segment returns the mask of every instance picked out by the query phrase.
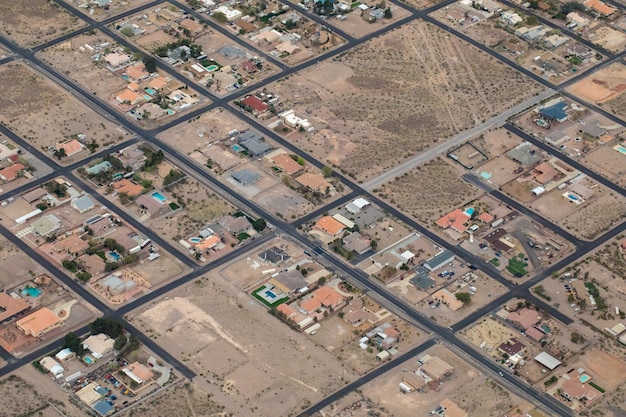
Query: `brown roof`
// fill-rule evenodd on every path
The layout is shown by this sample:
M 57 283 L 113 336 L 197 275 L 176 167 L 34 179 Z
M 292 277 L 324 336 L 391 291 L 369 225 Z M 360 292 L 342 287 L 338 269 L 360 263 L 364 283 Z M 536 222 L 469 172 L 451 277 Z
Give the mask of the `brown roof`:
M 254 110 L 261 113 L 267 111 L 269 107 L 269 105 L 257 97 L 252 95 L 242 100 L 242 103 L 246 105 L 251 107 Z
M 324 231 L 332 236 L 335 236 L 345 229 L 345 226 L 334 218 L 330 216 L 324 216 L 315 224 Z
M 22 330 L 25 334 L 37 337 L 42 334 L 63 323 L 54 312 L 49 309 L 44 307 L 17 321 L 16 324 L 20 330 Z
M 141 194 L 144 188 L 140 185 L 135 183 L 128 179 L 122 179 L 112 184 L 113 188 L 119 193 L 126 193 L 129 197 L 133 197 Z
M 247 32 L 252 32 L 257 30 L 257 27 L 252 23 L 248 21 L 240 19 L 239 18 L 236 22 L 235 20 L 235 25 L 242 29 L 243 29 Z
M 148 76 L 149 76 L 149 74 L 145 69 L 145 65 L 142 63 L 137 63 L 137 64 L 130 66 L 126 68 L 126 74 L 131 78 L 137 80 L 139 80 Z
M 54 245 L 55 250 L 58 252 L 81 253 L 89 247 L 89 243 L 82 239 L 78 235 L 74 234 L 58 241 Z
M 434 293 L 432 296 L 433 299 L 439 300 L 449 307 L 451 310 L 455 311 L 461 308 L 464 304 L 463 302 L 457 299 L 455 295 L 447 290 L 448 289 L 443 288 Z
M 478 219 L 485 223 L 489 223 L 493 221 L 494 220 L 494 216 L 487 212 L 482 212 L 478 217 Z
M 430 358 L 422 365 L 420 369 L 426 374 L 434 380 L 439 381 L 445 377 L 449 375 L 454 371 L 454 367 L 441 359 L 435 356 Z
M 47 190 L 43 188 L 37 188 L 35 189 L 22 195 L 22 197 L 26 202 L 31 203 L 35 201 L 48 194 Z
M 580 400 L 585 399 L 589 402 L 593 401 L 600 396 L 600 392 L 586 384 L 581 383 L 576 376 L 564 381 L 561 388 L 564 394 L 566 394 L 572 398 Z
M 543 332 L 538 329 L 534 327 L 529 327 L 531 328 L 526 329 L 525 333 L 526 335 L 527 336 L 533 340 L 537 341 L 541 341 L 545 335 Z
M 535 167 L 533 171 L 533 175 L 536 181 L 542 185 L 547 183 L 552 180 L 557 176 L 559 172 L 548 162 L 544 162 Z
M 417 374 L 414 372 L 405 372 L 407 373 L 403 373 L 403 382 L 408 385 L 412 387 L 413 389 L 418 390 L 424 387 L 426 383 L 425 379 L 421 376 Z
M 484 240 L 491 244 L 492 244 L 507 234 L 506 230 L 502 228 L 497 228 L 499 229 L 494 230 L 484 237 Z
M 297 182 L 315 191 L 319 191 L 324 192 L 327 187 L 332 187 L 332 185 L 320 174 L 305 173 L 296 178 Z
M 291 175 L 296 173 L 303 169 L 303 166 L 298 163 L 293 159 L 289 156 L 285 154 L 280 154 L 273 157 L 272 160 L 275 166 L 279 168 L 283 171 Z
M 457 404 L 448 399 L 445 399 L 440 402 L 441 406 L 445 408 L 445 417 L 468 417 L 468 412 L 460 408 Z
M 168 204 L 162 202 L 157 200 L 148 194 L 143 194 L 136 199 L 135 203 L 140 206 L 141 209 L 145 210 L 149 215 L 154 216 L 160 215 L 165 213 L 171 211 L 171 209 Z
M 451 212 L 442 217 L 436 221 L 436 224 L 445 229 L 449 227 L 461 233 L 465 232 L 467 228 L 465 225 L 466 222 L 470 220 L 470 216 L 460 209 L 457 208 Z
M 2 178 L 7 181 L 10 181 L 16 178 L 18 173 L 24 169 L 25 167 L 22 163 L 17 163 L 1 170 L 0 171 L 0 178 Z
M 90 255 L 86 254 L 83 254 L 76 260 L 81 264 L 84 269 L 92 275 L 97 275 L 105 271 L 106 264 L 104 260 L 99 256 L 94 254 Z
M 131 372 L 143 381 L 147 381 L 151 379 L 154 375 L 152 371 L 144 365 L 138 362 L 135 362 L 128 365 L 126 369 Z
M 57 150 L 64 149 L 67 156 L 69 156 L 82 150 L 83 146 L 79 141 L 74 139 L 63 143 L 58 143 L 55 147 Z
M 17 314 L 30 308 L 31 306 L 25 299 L 21 298 L 15 298 L 4 292 L 0 292 L 0 323 L 16 315 Z
M 526 346 L 515 338 L 513 337 L 506 342 L 501 344 L 497 349 L 511 356 L 521 353 L 526 349 Z
M 192 33 L 194 33 L 202 31 L 203 27 L 203 26 L 195 21 L 188 18 L 186 18 L 179 23 L 182 27 L 187 29 Z
M 530 328 L 539 321 L 538 315 L 537 311 L 532 309 L 526 308 L 522 308 L 518 310 L 508 314 L 507 319 L 520 327 L 524 329 Z
M 601 1 L 599 0 L 588 0 L 584 2 L 584 6 L 591 8 L 604 15 L 609 15 L 615 12 L 617 10 L 616 9 L 607 5 Z
M 153 79 L 149 82 L 148 86 L 154 89 L 159 90 L 165 87 L 168 83 L 166 79 L 160 76 Z

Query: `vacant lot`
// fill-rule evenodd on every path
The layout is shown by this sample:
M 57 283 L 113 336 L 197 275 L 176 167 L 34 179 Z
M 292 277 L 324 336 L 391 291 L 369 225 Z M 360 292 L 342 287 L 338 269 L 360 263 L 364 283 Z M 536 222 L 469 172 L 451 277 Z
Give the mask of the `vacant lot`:
M 626 186 L 626 156 L 618 152 L 610 146 L 605 145 L 596 148 L 589 153 L 587 153 L 581 161 L 596 172 L 608 178 L 614 183 L 623 187 Z M 626 105 L 626 99 L 623 104 Z
M 338 361 L 304 335 L 293 331 L 288 326 L 266 312 L 264 307 L 234 286 L 219 279 L 204 277 L 171 293 L 167 299 L 137 313 L 131 321 L 152 337 L 161 345 L 196 371 L 199 376 L 195 382 L 213 398 L 228 398 L 226 411 L 241 416 L 275 415 L 286 416 L 306 405 L 319 400 L 343 385 L 342 379 L 350 381 L 355 376 Z M 188 338 L 189 333 L 194 335 L 193 339 Z
M 112 1 L 107 9 L 96 7 L 91 8 L 83 7 L 78 7 L 79 5 L 89 3 L 87 0 L 72 0 L 66 2 L 73 6 L 78 10 L 89 15 L 90 18 L 99 21 L 111 18 L 132 8 L 137 8 L 151 1 L 149 0 L 134 0 Z
M 302 147 L 320 158 L 338 166 L 349 175 L 360 180 L 365 180 L 401 162 L 405 159 L 531 96 L 539 91 L 539 85 L 519 74 L 511 71 L 505 65 L 432 25 L 417 21 L 368 42 L 341 55 L 338 59 L 315 66 L 315 68 L 268 87 L 269 91 L 278 90 L 284 109 L 294 108 L 311 120 L 318 132 L 295 141 Z
M 366 20 L 369 16 L 369 11 L 362 12 L 359 8 L 355 8 L 350 12 L 345 14 L 346 20 L 333 19 L 329 21 L 335 26 L 353 37 L 360 38 L 376 31 L 384 29 L 388 25 L 409 15 L 408 10 L 391 3 L 386 5 L 390 7 L 392 15 L 390 19 L 377 20 L 370 23 Z M 360 2 L 369 6 L 374 6 L 379 3 L 371 0 L 369 1 Z
M 44 50 L 39 54 L 42 59 L 65 74 L 70 79 L 89 90 L 93 94 L 108 100 L 110 95 L 125 88 L 127 83 L 120 77 L 110 71 L 101 63 L 96 62 L 92 58 L 93 53 L 84 48 L 86 44 L 92 45 L 108 42 L 113 45 L 113 41 L 99 31 L 93 34 L 85 34 L 72 38 L 67 41 Z
M 602 191 L 602 194 L 587 203 L 562 221 L 562 226 L 575 235 L 587 239 L 592 239 L 622 222 L 626 212 L 626 198 L 609 191 L 603 187 L 597 187 L 596 191 Z
M 246 123 L 237 117 L 232 113 L 222 108 L 217 108 L 201 115 L 186 123 L 181 123 L 163 132 L 159 133 L 157 137 L 172 146 L 176 148 L 179 152 L 188 154 L 199 149 L 203 148 L 212 143 L 221 140 L 229 138 L 228 133 L 234 130 L 243 131 L 246 127 Z M 206 158 L 201 163 L 206 163 Z
M 75 138 L 80 134 L 86 135 L 86 142 L 94 141 L 100 146 L 105 146 L 122 139 L 123 135 L 116 130 L 117 126 L 105 119 L 74 97 L 58 88 L 55 84 L 32 71 L 27 66 L 20 64 L 11 64 L 0 67 L 0 91 L 3 91 L 4 99 L 0 105 L 0 121 L 34 146 L 45 150 L 59 142 Z M 74 156 L 62 159 L 61 163 L 70 163 L 89 155 L 89 151 L 85 149 Z
M 429 223 L 454 208 L 477 198 L 482 193 L 479 189 L 467 183 L 460 178 L 460 168 L 453 167 L 439 157 L 387 183 L 379 189 L 379 195 L 402 210 L 408 213 L 421 222 Z
M 626 120 L 626 100 L 623 93 L 626 88 L 626 66 L 621 63 L 615 63 L 602 69 L 587 77 L 570 87 L 569 91 L 584 100 L 600 105 L 619 117 Z
M 85 23 L 64 10 L 53 1 L 49 0 L 18 1 L 12 0 L 0 0 L 0 32 L 14 40 L 21 46 L 31 47 L 60 36 L 65 33 L 83 27 Z
M 46 272 L 44 268 L 42 267 L 14 245 L 2 237 L 0 237 L 0 270 L 5 271 L 11 271 L 11 273 L 4 273 L 0 274 L 0 290 L 6 289 Z

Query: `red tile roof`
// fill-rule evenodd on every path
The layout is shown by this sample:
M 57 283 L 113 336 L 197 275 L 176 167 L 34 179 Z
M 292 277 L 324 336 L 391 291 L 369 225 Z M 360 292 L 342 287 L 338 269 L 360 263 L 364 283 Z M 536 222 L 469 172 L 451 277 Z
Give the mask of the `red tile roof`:
M 251 107 L 254 110 L 258 112 L 264 112 L 268 110 L 269 106 L 268 104 L 262 101 L 262 100 L 255 96 L 250 96 L 246 98 L 241 102 L 244 104 Z

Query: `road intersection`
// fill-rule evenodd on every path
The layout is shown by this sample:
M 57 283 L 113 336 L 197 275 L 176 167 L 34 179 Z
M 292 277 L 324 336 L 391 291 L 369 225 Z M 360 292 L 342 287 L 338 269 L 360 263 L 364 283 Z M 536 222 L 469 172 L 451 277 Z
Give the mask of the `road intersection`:
M 329 59 L 371 39 L 417 19 L 429 22 L 460 38 L 546 86 L 546 91 L 529 102 L 506 111 L 481 125 L 423 153 L 361 186 L 338 172 L 333 174 L 353 191 L 347 196 L 303 218 L 290 223 L 271 215 L 221 183 L 196 163 L 156 137 L 158 133 L 220 106 L 240 118 L 240 112 L 231 105 L 232 96 L 219 97 L 176 72 L 172 67 L 159 62 L 159 68 L 175 78 L 184 82 L 209 99 L 211 103 L 181 116 L 162 126 L 148 131 L 138 127 L 97 98 L 37 57 L 35 53 L 87 31 L 98 29 L 135 53 L 140 50 L 108 27 L 111 23 L 161 3 L 154 1 L 100 22 L 95 21 L 60 0 L 55 0 L 58 4 L 85 21 L 87 26 L 31 49 L 23 49 L 0 36 L 0 43 L 14 54 L 0 61 L 0 65 L 15 59 L 21 59 L 60 84 L 84 103 L 118 124 L 133 135 L 127 141 L 89 156 L 93 159 L 119 150 L 140 140 L 144 140 L 162 149 L 170 161 L 252 215 L 263 217 L 274 224 L 276 233 L 281 233 L 318 254 L 318 259 L 352 283 L 376 296 L 384 306 L 408 319 L 412 323 L 433 334 L 433 338 L 345 387 L 301 414 L 310 415 L 349 392 L 439 342 L 461 351 L 470 352 L 474 349 L 454 334 L 482 316 L 493 311 L 506 301 L 515 297 L 526 298 L 567 325 L 571 319 L 528 292 L 532 286 L 625 230 L 622 224 L 591 242 L 581 241 L 541 218 L 535 220 L 563 235 L 577 246 L 576 251 L 558 263 L 542 270 L 540 274 L 521 285 L 513 284 L 492 267 L 461 248 L 452 245 L 409 217 L 372 194 L 373 189 L 388 179 L 408 170 L 485 130 L 503 124 L 513 115 L 558 91 L 567 95 L 564 88 L 589 73 L 582 74 L 557 89 L 547 81 L 503 58 L 483 45 L 430 17 L 428 13 L 452 3 L 450 0 L 423 11 L 408 9 L 411 15 L 358 40 L 335 30 L 347 40 L 345 44 L 320 56 L 319 60 Z M 403 300 L 359 271 L 331 256 L 313 240 L 299 232 L 297 226 L 319 214 L 358 195 L 364 196 L 442 247 L 448 248 L 461 258 L 474 264 L 486 274 L 507 286 L 508 292 L 449 328 L 439 326 L 417 312 Z M 96 297 L 8 230 L 0 227 L 1 234 L 38 262 L 62 283 L 82 297 L 108 317 L 122 319 L 133 310 L 200 276 L 231 261 L 246 252 L 268 241 L 274 236 L 270 233 L 216 261 L 200 268 L 177 249 L 119 208 L 111 206 L 112 211 L 173 255 L 191 269 L 189 273 L 113 311 Z M 511 375 L 498 377 L 499 366 L 478 354 L 474 359 L 481 368 L 508 387 L 536 401 L 556 415 L 569 415 L 569 411 L 559 402 L 535 390 Z M 94 189 L 92 185 L 73 174 L 74 170 L 85 164 L 85 160 L 63 168 L 45 154 L 31 147 L 30 152 L 53 168 L 54 172 L 0 196 L 7 199 L 58 176 L 65 176 L 84 190 Z M 158 355 L 171 364 L 186 377 L 195 376 L 191 370 L 126 321 L 126 328 Z M 237 90 L 238 95 L 249 93 L 279 79 L 316 64 L 316 59 L 290 68 L 259 51 L 254 52 L 264 56 L 282 70 L 261 83 Z M 60 346 L 63 341 L 55 341 L 17 360 L 0 349 L 0 355 L 9 364 L 0 369 L 0 375 L 4 375 Z M 291 151 L 302 155 L 310 164 L 322 168 L 324 163 L 303 152 L 254 119 L 245 119 L 249 125 Z M 535 138 L 529 137 L 511 124 L 505 124 L 506 128 L 545 150 L 549 151 L 584 172 L 585 167 Z M 233 33 L 175 0 L 173 4 L 193 14 L 235 42 L 240 42 Z M 0 131 L 25 149 L 31 146 L 4 126 L 0 126 Z M 623 195 L 624 189 L 591 172 L 596 180 Z M 616 122 L 623 123 L 620 119 L 591 104 L 581 103 Z M 625 54 L 607 55 L 608 59 L 595 69 L 624 58 Z M 103 205 L 109 202 L 94 191 L 95 198 Z M 506 202 L 507 196 L 491 190 L 495 197 Z M 88 328 L 84 327 L 77 332 L 86 332 Z M 320 17 L 307 15 L 317 21 Z M 527 210 L 530 217 L 536 214 Z

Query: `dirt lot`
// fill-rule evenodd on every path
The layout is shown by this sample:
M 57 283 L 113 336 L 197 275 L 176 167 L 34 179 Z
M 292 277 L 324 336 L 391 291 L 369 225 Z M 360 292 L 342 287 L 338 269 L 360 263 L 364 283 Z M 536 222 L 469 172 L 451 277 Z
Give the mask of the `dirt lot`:
M 342 364 L 302 334 L 294 332 L 287 326 L 267 313 L 259 303 L 230 284 L 218 279 L 205 277 L 176 290 L 163 300 L 138 312 L 131 320 L 136 325 L 152 337 L 161 345 L 194 369 L 200 375 L 193 381 L 214 400 L 228 405 L 225 411 L 242 416 L 273 415 L 285 416 L 324 397 L 344 384 L 341 379 L 349 381 L 355 378 L 349 369 L 342 370 Z M 188 340 L 184 345 L 179 344 L 182 339 Z M 187 337 L 193 333 L 193 340 Z
M 368 34 L 382 29 L 392 23 L 409 15 L 409 11 L 403 8 L 397 6 L 392 3 L 387 5 L 391 8 L 392 15 L 392 19 L 385 19 L 369 23 L 365 20 L 363 18 L 360 10 L 356 8 L 346 14 L 346 20 L 343 21 L 336 19 L 329 20 L 331 24 L 350 35 L 357 38 L 360 38 Z M 360 3 L 370 6 L 378 3 L 375 1 L 364 1 Z M 363 12 L 367 15 L 368 12 Z
M 403 373 L 401 369 L 413 370 L 418 368 L 417 360 L 421 355 L 400 365 L 365 385 L 362 389 L 363 395 L 370 398 L 381 407 L 388 411 L 392 415 L 398 417 L 416 416 L 416 410 L 420 410 L 418 415 L 427 415 L 429 411 L 437 407 L 441 401 L 447 398 L 451 400 L 472 416 L 500 416 L 502 411 L 511 409 L 515 405 L 520 403 L 521 399 L 507 391 L 470 366 L 460 358 L 445 348 L 438 346 L 427 350 L 426 354 L 439 357 L 454 367 L 454 371 L 451 376 L 444 378 L 443 383 L 438 391 L 430 390 L 426 393 L 414 392 L 403 394 L 398 387 L 403 378 Z
M 11 243 L 2 237 L 0 237 L 0 270 L 5 271 L 12 271 L 12 274 L 0 274 L 0 288 L 5 289 L 32 278 L 45 273 L 45 269 L 19 249 Z
M 458 176 L 462 174 L 462 168 L 452 165 L 441 158 L 437 158 L 383 185 L 378 191 L 379 196 L 420 221 L 428 224 L 453 209 L 478 197 L 482 192 L 477 188 L 465 182 Z M 418 183 L 420 192 L 415 192 L 414 185 Z
M 442 2 L 438 0 L 402 0 L 402 2 L 414 8 L 420 9 L 424 9 L 429 8 L 435 6 L 440 3 Z
M 207 112 L 187 123 L 181 123 L 165 131 L 158 134 L 157 137 L 170 145 L 175 147 L 179 152 L 188 154 L 205 146 L 217 141 L 229 138 L 228 133 L 234 130 L 243 131 L 246 127 L 246 123 L 231 113 L 220 108 Z M 205 158 L 201 163 L 207 163 Z
M 130 9 L 138 7 L 150 2 L 150 0 L 135 0 L 113 1 L 109 6 L 108 10 L 99 7 L 95 7 L 92 9 L 82 7 L 78 7 L 79 4 L 89 3 L 85 0 L 70 0 L 66 2 L 73 6 L 78 10 L 89 15 L 90 18 L 99 21 L 111 18 Z M 89 12 L 93 9 L 93 13 Z
M 94 140 L 102 147 L 123 139 L 123 134 L 116 130 L 117 126 L 110 122 L 69 94 L 63 91 L 54 84 L 31 70 L 27 66 L 20 64 L 11 64 L 0 67 L 0 90 L 4 91 L 5 99 L 0 106 L 0 120 L 12 130 L 33 145 L 44 150 L 58 142 L 76 138 L 78 134 L 85 134 L 87 143 Z M 89 156 L 89 150 L 84 149 L 75 155 L 62 159 L 59 163 L 68 164 Z
M 615 194 L 602 187 L 598 186 L 595 190 L 599 195 L 569 216 L 562 221 L 561 225 L 575 235 L 587 239 L 592 239 L 622 222 L 626 211 L 626 198 Z
M 608 178 L 614 183 L 623 187 L 626 186 L 626 156 L 612 148 L 613 143 L 601 146 L 586 154 L 584 158 L 581 161 L 595 172 Z
M 621 63 L 615 63 L 598 71 L 568 88 L 569 91 L 584 100 L 599 104 L 623 119 L 626 118 L 626 109 L 623 105 L 624 101 L 623 96 L 623 91 L 626 90 L 626 66 Z
M 626 44 L 626 35 L 623 33 L 607 25 L 604 25 L 595 30 L 593 38 L 591 39 L 593 43 L 615 53 L 623 51 Z
M 311 121 L 318 132 L 296 141 L 303 148 L 309 150 L 321 159 L 338 166 L 350 176 L 364 180 L 382 172 L 409 157 L 539 92 L 539 85 L 510 70 L 500 63 L 445 32 L 419 20 L 368 42 L 344 54 L 332 62 L 321 63 L 314 68 L 269 86 L 267 92 L 278 93 L 283 101 L 279 106 L 281 110 L 291 108 Z M 390 76 L 384 80 L 377 76 L 381 67 L 381 59 L 385 62 L 385 73 Z
M 187 237 L 205 227 L 210 223 L 222 216 L 229 213 L 235 212 L 236 208 L 205 187 L 201 185 L 195 180 L 188 177 L 184 183 L 178 183 L 172 187 L 167 187 L 168 192 L 177 199 L 182 199 L 186 205 L 184 209 L 176 211 L 174 215 L 156 220 L 151 224 L 151 228 L 162 235 L 176 242 L 182 238 Z
M 93 53 L 83 47 L 84 45 L 89 44 L 109 42 L 112 46 L 116 43 L 102 33 L 98 31 L 94 34 L 88 34 L 80 35 L 60 44 L 51 47 L 40 52 L 40 56 L 43 60 L 61 71 L 69 78 L 90 91 L 94 94 L 106 100 L 110 99 L 110 95 L 125 88 L 127 83 L 122 79 L 101 65 L 92 60 Z M 83 52 L 78 49 L 83 48 Z
M 85 22 L 77 18 L 64 10 L 53 1 L 45 0 L 22 1 L 6 0 L 0 0 L 0 14 L 2 18 L 0 22 L 0 30 L 3 34 L 16 41 L 20 46 L 31 47 L 55 38 L 84 26 Z

